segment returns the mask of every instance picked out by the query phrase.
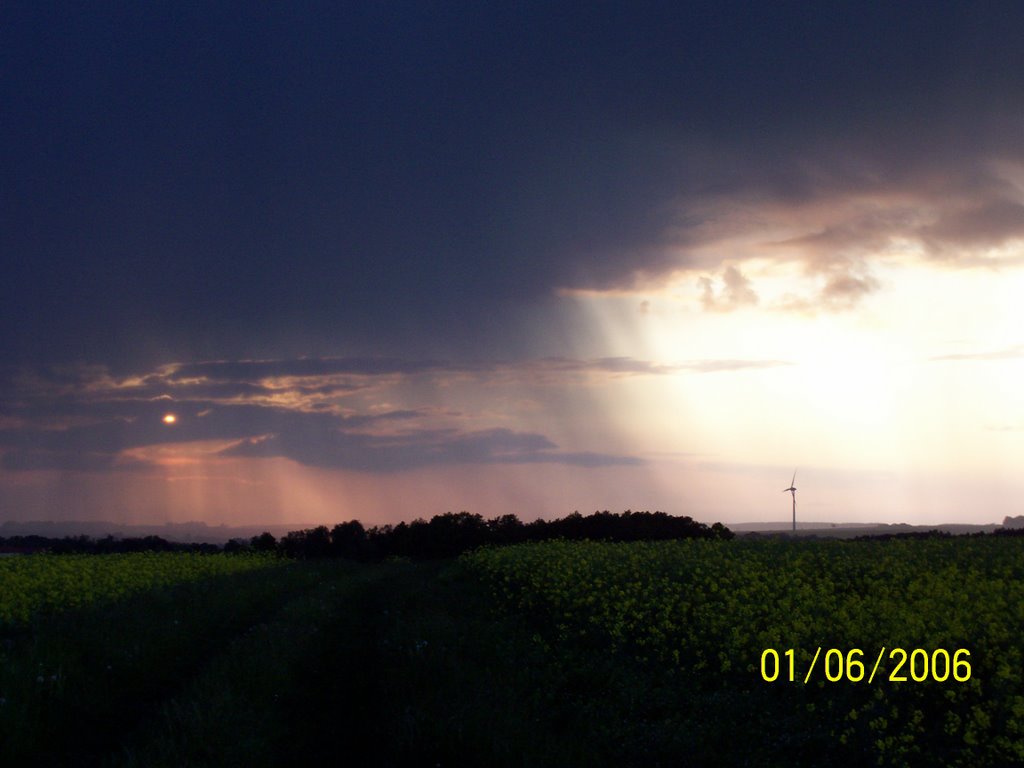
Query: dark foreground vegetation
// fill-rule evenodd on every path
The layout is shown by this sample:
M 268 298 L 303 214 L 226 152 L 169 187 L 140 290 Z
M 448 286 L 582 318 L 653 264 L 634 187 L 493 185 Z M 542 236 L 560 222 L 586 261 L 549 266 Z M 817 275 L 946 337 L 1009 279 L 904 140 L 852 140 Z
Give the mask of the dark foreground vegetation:
M 29 626 L 0 630 L 0 766 L 167 766 L 271 766 L 600 765 L 586 741 L 570 737 L 577 721 L 572 698 L 559 702 L 563 675 L 519 623 L 493 615 L 479 582 L 461 577 L 451 562 L 357 564 L 334 560 L 311 561 L 157 591 L 110 606 L 39 617 Z
M 1024 632 L 1024 541 L 1011 536 L 864 542 L 690 540 L 624 544 L 558 541 L 479 549 L 458 559 L 360 563 L 343 559 L 252 558 L 265 568 L 156 588 L 79 608 L 49 609 L 0 625 L 0 765 L 23 766 L 593 766 L 759 765 L 1007 766 L 1024 764 L 1024 692 L 1020 638 Z M 882 646 L 927 652 L 969 650 L 970 674 L 958 682 L 951 668 L 895 667 L 896 658 L 885 656 L 874 683 L 865 679 Z M 863 651 L 864 676 L 846 680 L 836 659 L 803 682 L 816 648 Z M 764 680 L 761 654 L 771 647 L 780 657 L 777 680 Z M 56 570 L 79 564 L 71 558 L 51 558 Z M 788 648 L 795 649 L 795 678 L 786 668 Z

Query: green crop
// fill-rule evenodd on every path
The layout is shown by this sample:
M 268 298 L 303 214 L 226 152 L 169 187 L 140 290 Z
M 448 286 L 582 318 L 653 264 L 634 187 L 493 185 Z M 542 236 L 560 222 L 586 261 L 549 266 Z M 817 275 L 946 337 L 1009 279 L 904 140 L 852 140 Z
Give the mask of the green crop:
M 117 600 L 145 590 L 222 575 L 275 566 L 282 561 L 262 555 L 208 555 L 192 553 L 145 553 L 98 555 L 36 555 L 0 558 L 0 626 L 28 623 L 37 613 L 49 613 L 77 608 L 103 601 Z
M 561 541 L 477 550 L 462 557 L 460 562 L 485 583 L 498 610 L 532 622 L 538 641 L 566 657 L 598 653 L 658 679 L 667 679 L 704 713 L 712 712 L 716 703 L 740 695 L 774 718 L 807 712 L 803 727 L 878 764 L 913 764 L 937 753 L 949 765 L 1018 764 L 1024 760 L 1024 689 L 1021 639 L 1024 635 L 1024 539 L 977 536 L 973 538 L 855 542 L 831 541 L 682 541 L 621 544 Z M 968 650 L 972 671 L 968 681 L 911 678 L 886 654 L 893 649 L 922 649 L 913 659 L 951 657 L 959 648 Z M 804 680 L 817 649 L 837 649 L 830 657 L 834 674 L 842 660 L 863 658 L 869 673 L 877 657 L 882 660 L 874 680 L 828 679 L 821 664 Z M 787 665 L 772 683 L 762 676 L 761 659 L 772 648 Z

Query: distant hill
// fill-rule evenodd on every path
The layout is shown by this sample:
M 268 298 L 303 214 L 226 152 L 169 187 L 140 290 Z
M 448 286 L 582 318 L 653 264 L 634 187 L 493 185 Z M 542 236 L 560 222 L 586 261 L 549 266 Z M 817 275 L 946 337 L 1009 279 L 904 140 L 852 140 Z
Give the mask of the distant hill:
M 907 533 L 920 533 L 936 530 L 956 535 L 975 533 L 990 533 L 1004 526 L 995 523 L 987 524 L 947 524 L 925 525 L 870 523 L 856 523 L 798 522 L 795 534 L 792 530 L 792 521 L 787 522 L 762 522 L 730 524 L 729 528 L 739 536 L 755 536 L 761 534 L 786 534 L 800 536 L 839 538 L 854 538 L 860 536 L 877 536 Z
M 86 536 L 97 539 L 110 535 L 119 538 L 140 538 L 148 536 L 158 536 L 172 542 L 223 544 L 233 539 L 249 539 L 268 531 L 276 538 L 282 538 L 292 531 L 315 528 L 316 523 L 233 526 L 211 526 L 201 521 L 155 525 L 128 525 L 105 521 L 7 521 L 0 524 L 0 538 L 35 535 L 56 538 Z M 835 538 L 848 538 L 939 530 L 955 534 L 984 532 L 990 533 L 1001 528 L 1024 528 L 1024 516 L 1006 518 L 1001 525 L 995 523 L 982 525 L 960 524 L 920 525 L 872 523 L 838 523 L 807 521 L 798 521 L 796 535 Z M 729 529 L 739 536 L 792 534 L 792 521 L 729 524 Z
M 158 536 L 169 541 L 185 543 L 208 543 L 221 545 L 233 539 L 239 538 L 248 540 L 265 532 L 269 532 L 276 537 L 281 537 L 298 528 L 311 527 L 315 524 L 293 524 L 233 526 L 210 526 L 203 522 L 169 523 L 161 525 L 128 525 L 105 521 L 7 521 L 0 524 L 0 538 L 35 535 L 56 538 L 86 536 L 96 539 L 111 535 L 117 538 L 140 538 L 148 536 Z

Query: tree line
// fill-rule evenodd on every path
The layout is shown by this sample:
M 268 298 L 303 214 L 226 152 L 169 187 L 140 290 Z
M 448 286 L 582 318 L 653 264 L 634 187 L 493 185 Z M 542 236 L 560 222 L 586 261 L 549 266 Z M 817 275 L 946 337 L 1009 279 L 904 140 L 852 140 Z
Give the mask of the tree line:
M 156 536 L 121 538 L 109 536 L 97 539 L 86 536 L 55 538 L 35 535 L 0 537 L 0 553 L 31 553 L 35 552 L 101 554 L 147 551 L 205 553 L 255 551 L 296 558 L 343 558 L 371 562 L 397 556 L 418 559 L 437 559 L 457 556 L 463 552 L 484 545 L 501 545 L 552 539 L 619 541 L 682 539 L 731 539 L 735 535 L 720 522 L 709 526 L 686 516 L 674 516 L 658 511 L 627 512 L 619 514 L 603 511 L 584 516 L 576 512 L 562 518 L 524 523 L 512 513 L 489 519 L 465 511 L 434 516 L 429 521 L 421 518 L 409 522 L 365 528 L 358 520 L 290 532 L 278 539 L 267 531 L 248 540 L 235 539 L 222 546 L 211 543 L 178 543 Z
M 337 524 L 332 529 L 325 526 L 290 532 L 278 540 L 267 532 L 248 541 L 248 549 L 273 552 L 296 558 L 333 557 L 367 561 L 398 557 L 421 559 L 436 559 L 452 557 L 479 546 L 511 544 L 552 539 L 620 541 L 683 539 L 731 539 L 735 535 L 720 522 L 709 526 L 686 516 L 674 516 L 661 512 L 635 512 L 628 510 L 620 514 L 603 511 L 584 516 L 575 512 L 563 518 L 524 523 L 514 515 L 509 514 L 486 520 L 479 514 L 449 512 L 430 519 L 366 528 L 357 520 Z M 233 549 L 247 548 L 241 541 L 228 545 Z

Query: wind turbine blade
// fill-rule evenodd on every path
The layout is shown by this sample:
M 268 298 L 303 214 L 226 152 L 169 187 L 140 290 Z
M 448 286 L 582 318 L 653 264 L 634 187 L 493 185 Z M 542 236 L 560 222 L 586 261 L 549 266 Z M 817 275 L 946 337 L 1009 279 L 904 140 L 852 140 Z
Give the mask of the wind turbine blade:
M 791 481 L 791 487 L 793 487 L 795 483 L 795 479 L 796 471 L 797 471 L 795 468 L 794 472 L 793 477 Z

